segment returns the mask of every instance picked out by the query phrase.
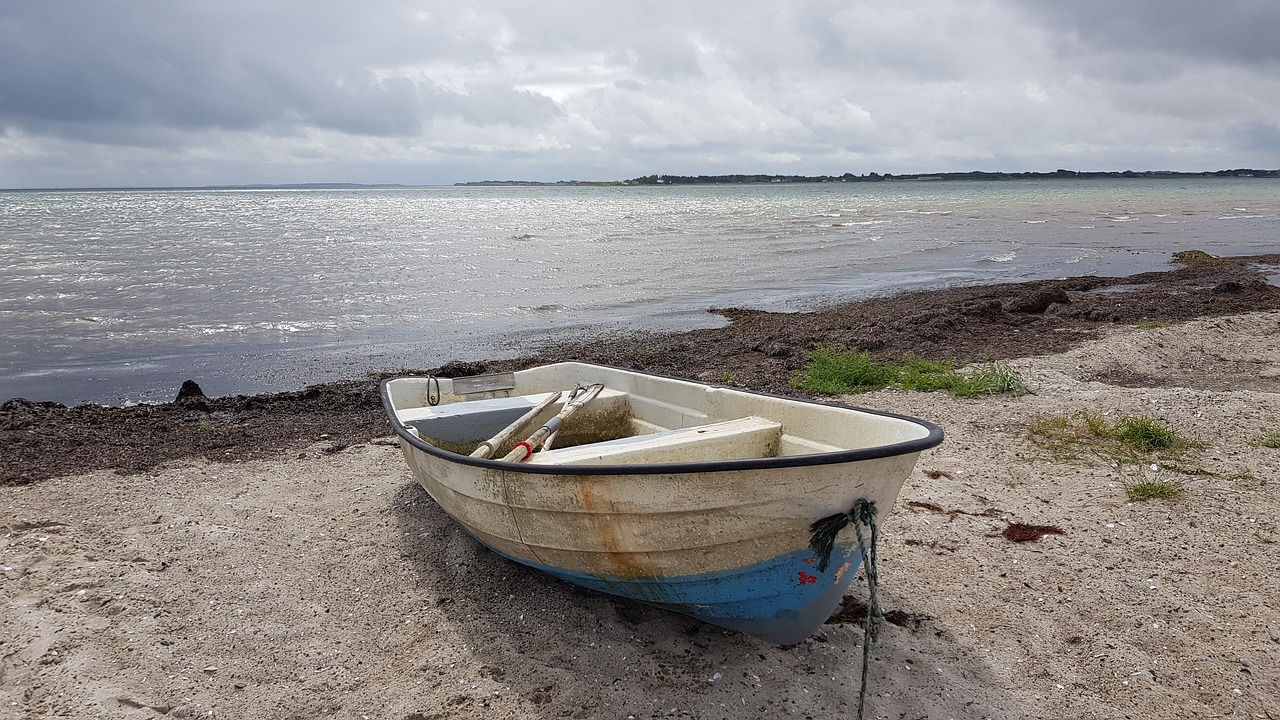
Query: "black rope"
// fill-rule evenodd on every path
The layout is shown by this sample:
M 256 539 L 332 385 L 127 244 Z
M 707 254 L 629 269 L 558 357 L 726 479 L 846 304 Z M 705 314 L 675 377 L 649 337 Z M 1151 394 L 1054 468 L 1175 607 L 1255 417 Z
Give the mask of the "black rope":
M 863 661 L 857 718 L 863 718 L 868 678 L 869 656 L 870 649 L 877 641 L 884 619 L 878 599 L 878 527 L 875 503 L 860 497 L 848 512 L 830 515 L 813 522 L 811 526 L 810 548 L 819 558 L 818 571 L 827 570 L 838 534 L 849 525 L 853 525 L 868 584 L 869 598 L 864 626 Z M 864 527 L 869 528 L 869 543 L 863 532 Z
M 437 406 L 441 400 L 441 394 L 439 380 L 435 375 L 428 375 L 427 380 L 427 401 L 429 406 Z M 434 395 L 431 393 L 434 386 Z
M 838 534 L 852 521 L 851 513 L 838 513 L 820 519 L 810 524 L 811 534 L 809 547 L 819 559 L 818 570 L 822 573 L 828 568 L 832 551 Z

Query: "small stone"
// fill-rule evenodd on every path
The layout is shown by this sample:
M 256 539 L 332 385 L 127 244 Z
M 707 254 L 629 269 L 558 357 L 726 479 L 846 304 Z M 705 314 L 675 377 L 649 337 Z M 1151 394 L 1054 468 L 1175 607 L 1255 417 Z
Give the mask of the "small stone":
M 181 402 L 185 400 L 202 398 L 206 397 L 200 386 L 193 380 L 188 379 L 183 382 L 175 399 L 175 402 Z

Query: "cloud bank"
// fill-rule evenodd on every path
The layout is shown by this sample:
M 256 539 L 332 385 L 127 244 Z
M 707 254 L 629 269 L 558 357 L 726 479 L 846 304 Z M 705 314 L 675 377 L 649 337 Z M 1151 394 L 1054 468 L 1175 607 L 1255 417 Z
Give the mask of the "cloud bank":
M 486 179 L 619 179 L 649 174 L 797 173 L 1158 169 L 1183 170 L 1280 166 L 1280 6 L 1272 0 L 1201 3 L 1161 0 L 1046 2 L 1004 0 L 879 2 L 811 0 L 799 2 L 417 2 L 388 0 L 354 3 L 284 0 L 68 1 L 0 5 L 0 187 L 66 187 L 334 181 L 433 184 Z

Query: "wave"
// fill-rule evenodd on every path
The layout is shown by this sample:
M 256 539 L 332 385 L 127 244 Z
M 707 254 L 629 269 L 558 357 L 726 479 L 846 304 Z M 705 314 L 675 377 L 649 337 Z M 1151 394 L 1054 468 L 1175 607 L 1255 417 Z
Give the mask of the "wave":
M 515 309 L 522 312 L 539 313 L 557 313 L 566 311 L 568 307 L 561 304 L 543 304 L 535 306 L 516 306 Z

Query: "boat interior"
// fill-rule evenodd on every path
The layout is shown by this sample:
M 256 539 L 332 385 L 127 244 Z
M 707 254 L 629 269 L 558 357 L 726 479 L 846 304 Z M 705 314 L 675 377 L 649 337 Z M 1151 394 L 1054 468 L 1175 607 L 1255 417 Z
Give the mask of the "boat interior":
M 387 382 L 385 393 L 402 427 L 424 442 L 443 450 L 465 455 L 527 413 L 558 389 L 562 394 L 494 453 L 501 458 L 513 445 L 561 411 L 574 389 L 592 381 L 605 384 L 599 395 L 569 415 L 555 436 L 553 446 L 531 455 L 528 465 L 599 465 L 713 461 L 820 454 L 918 439 L 928 435 L 928 428 L 905 418 L 882 416 L 844 407 L 824 405 L 577 363 L 563 363 L 524 371 L 462 378 L 401 378 Z

